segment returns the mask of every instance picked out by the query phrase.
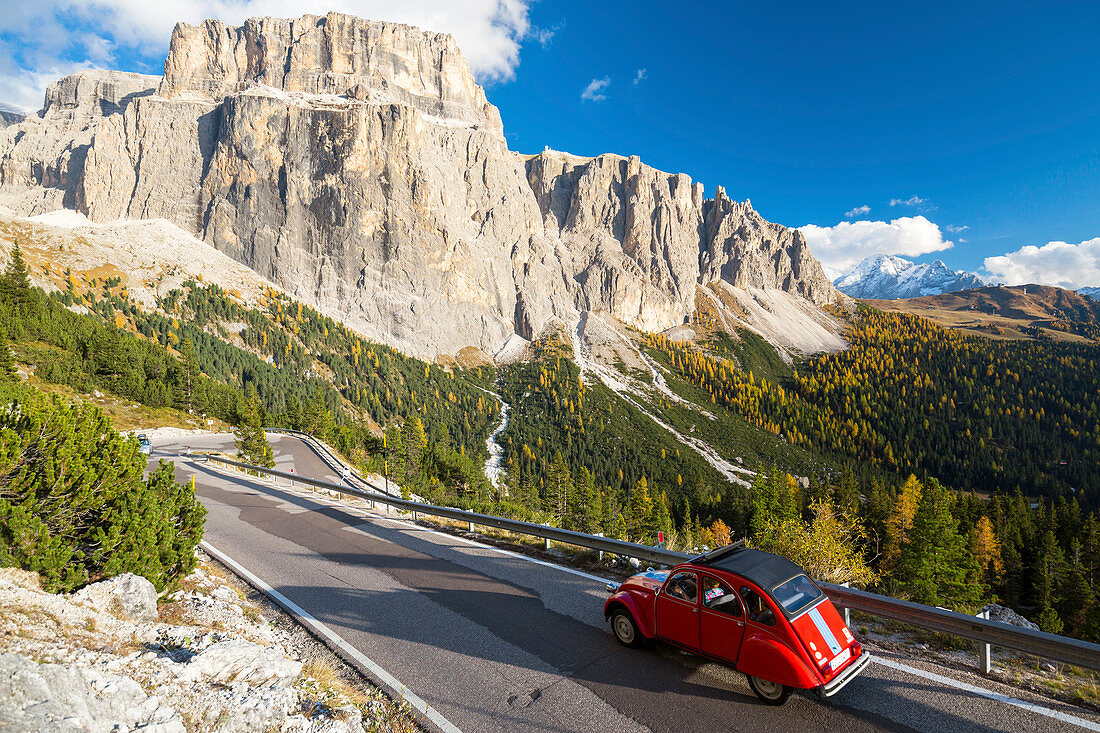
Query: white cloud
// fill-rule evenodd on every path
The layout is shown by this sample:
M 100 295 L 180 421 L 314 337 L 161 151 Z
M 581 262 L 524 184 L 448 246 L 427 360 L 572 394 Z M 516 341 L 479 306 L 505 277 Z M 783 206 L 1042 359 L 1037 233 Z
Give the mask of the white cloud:
M 606 94 L 603 93 L 611 83 L 610 78 L 606 76 L 601 79 L 593 79 L 581 93 L 580 98 L 584 101 L 595 101 L 597 102 L 606 100 Z
M 121 50 L 133 51 L 157 61 L 165 54 L 172 29 L 177 22 L 198 23 L 210 17 L 237 24 L 252 16 L 296 17 L 308 13 L 322 15 L 330 11 L 344 12 L 367 18 L 405 23 L 427 30 L 452 33 L 481 83 L 510 80 L 514 76 L 522 41 L 531 34 L 528 12 L 529 0 L 468 0 L 460 4 L 449 0 L 176 0 L 168 3 L 143 0 L 45 0 L 38 2 L 0 1 L 0 57 L 10 62 L 0 65 L 0 94 L 4 101 L 24 107 L 39 107 L 45 84 L 66 68 L 87 66 L 61 59 L 90 59 L 96 66 L 111 67 Z
M 967 225 L 948 225 L 943 228 L 947 231 L 951 233 L 957 233 L 965 231 L 971 228 Z
M 636 70 L 636 74 L 633 80 L 633 85 L 637 86 L 638 85 L 647 78 L 647 68 L 643 67 Z
M 868 214 L 871 210 L 870 205 L 862 205 L 853 208 L 844 214 L 846 218 L 851 218 Z
M 1004 255 L 989 257 L 984 260 L 984 269 L 997 281 L 1010 285 L 1036 283 L 1074 289 L 1100 285 L 1100 237 L 1075 244 L 1053 241 L 1041 246 L 1028 245 Z
M 951 248 L 953 243 L 944 239 L 938 225 L 919 215 L 914 217 L 902 217 L 889 222 L 864 220 L 852 222 L 841 222 L 831 227 L 807 225 L 800 228 L 808 243 L 812 252 L 828 270 L 835 272 L 845 272 L 866 257 L 875 254 L 889 254 L 912 257 Z
M 565 27 L 565 22 L 563 21 L 548 28 L 538 27 L 532 28 L 530 34 L 539 44 L 543 48 L 548 48 L 552 43 L 553 39 L 558 31 Z
M 902 199 L 894 198 L 890 200 L 889 205 L 893 207 L 901 205 L 913 207 L 927 205 L 928 200 L 915 195 L 914 195 L 907 199 Z

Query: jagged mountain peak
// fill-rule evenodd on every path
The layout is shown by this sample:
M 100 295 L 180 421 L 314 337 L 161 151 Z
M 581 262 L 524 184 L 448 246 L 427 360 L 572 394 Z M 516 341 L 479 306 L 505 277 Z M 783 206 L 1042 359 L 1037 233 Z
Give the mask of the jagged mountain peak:
M 216 21 L 175 27 L 163 78 L 113 72 L 75 75 L 58 83 L 41 118 L 0 131 L 0 203 L 23 215 L 72 208 L 95 222 L 163 218 L 202 239 L 302 300 L 375 339 L 428 358 L 474 347 L 491 356 L 519 336 L 531 340 L 550 323 L 576 324 L 585 311 L 601 311 L 635 329 L 660 332 L 692 319 L 698 288 L 720 283 L 742 289 L 779 290 L 819 306 L 841 299 L 799 232 L 767 221 L 746 202 L 734 202 L 720 187 L 712 200 L 687 174 L 659 171 L 635 156 L 607 154 L 587 158 L 549 150 L 529 157 L 508 150 L 498 114 L 474 79 L 452 36 L 333 13 L 289 19 L 255 18 L 235 27 Z
M 476 81 L 453 36 L 424 30 L 404 24 L 370 20 L 332 11 L 325 16 L 307 15 L 290 19 L 266 17 L 249 18 L 240 27 L 209 19 L 198 25 L 177 24 L 173 32 L 159 94 L 165 98 L 195 96 L 219 100 L 253 85 L 284 92 L 314 95 L 349 96 L 361 102 L 372 97 L 378 101 L 414 106 L 429 114 L 484 125 L 500 130 L 500 118 Z
M 982 287 L 985 283 L 977 276 L 968 272 L 951 270 L 943 261 L 937 260 L 931 263 L 919 264 L 895 255 L 875 254 L 864 259 L 847 273 L 834 280 L 835 287 L 848 295 L 858 298 L 889 300 L 919 297 Z

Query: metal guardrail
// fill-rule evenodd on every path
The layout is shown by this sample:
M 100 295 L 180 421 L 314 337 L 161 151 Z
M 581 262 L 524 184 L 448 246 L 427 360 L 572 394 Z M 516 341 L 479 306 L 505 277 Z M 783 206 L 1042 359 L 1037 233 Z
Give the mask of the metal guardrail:
M 390 496 L 397 496 L 399 495 L 376 486 L 359 473 L 354 467 L 348 466 L 324 443 L 311 434 L 296 430 L 280 428 L 264 428 L 265 433 L 274 433 L 290 435 L 298 438 L 309 445 L 319 456 L 325 462 L 340 474 L 345 467 L 351 472 L 344 480 L 361 484 L 360 488 L 366 487 L 370 489 L 374 489 Z
M 1000 647 L 1007 648 L 1045 658 L 1093 669 L 1100 669 L 1100 645 L 1084 641 L 986 619 L 957 612 L 827 583 L 818 583 L 836 605 L 886 618 Z
M 1100 670 L 1100 645 L 1084 641 L 1033 630 L 828 583 L 818 583 L 837 606 L 996 646 L 1007 648 L 1055 661 Z M 210 455 L 209 460 L 244 469 L 374 501 L 416 513 L 422 513 L 542 538 L 553 541 L 666 565 L 675 565 L 693 557 L 683 553 L 537 524 L 396 498 L 387 494 L 368 491 L 256 466 Z M 364 480 L 372 488 L 378 487 Z
M 397 498 L 381 492 L 377 493 L 240 462 L 218 456 L 205 456 L 208 460 L 242 469 L 289 480 L 304 484 L 385 504 L 409 511 L 437 516 L 477 525 L 486 526 L 542 538 L 553 541 L 639 559 L 660 564 L 674 565 L 691 557 L 685 554 L 657 548 L 573 531 L 550 526 L 515 520 L 449 507 L 444 507 Z

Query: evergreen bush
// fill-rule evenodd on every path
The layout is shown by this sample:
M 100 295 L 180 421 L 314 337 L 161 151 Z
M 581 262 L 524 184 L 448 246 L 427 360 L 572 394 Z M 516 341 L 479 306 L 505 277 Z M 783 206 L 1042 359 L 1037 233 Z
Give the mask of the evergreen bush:
M 144 479 L 145 460 L 135 440 L 122 437 L 99 408 L 88 404 L 71 405 L 27 387 L 11 384 L 0 387 L 0 566 L 14 566 L 40 573 L 45 587 L 52 592 L 71 591 L 87 583 L 130 571 L 146 578 L 162 591 L 195 568 L 194 549 L 201 539 L 206 511 L 195 498 L 194 487 L 176 483 L 172 464 L 163 462 Z

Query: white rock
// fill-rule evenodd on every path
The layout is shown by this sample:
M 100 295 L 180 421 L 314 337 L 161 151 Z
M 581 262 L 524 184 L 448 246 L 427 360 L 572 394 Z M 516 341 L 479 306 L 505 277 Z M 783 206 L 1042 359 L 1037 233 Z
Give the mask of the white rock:
M 126 573 L 110 579 L 89 585 L 72 595 L 73 600 L 100 611 L 106 611 L 127 619 L 138 621 L 153 621 L 157 619 L 157 593 L 152 583 L 145 578 L 132 573 Z
M 300 673 L 303 665 L 299 662 L 287 659 L 271 649 L 246 641 L 234 639 L 220 642 L 212 645 L 197 655 L 188 663 L 184 678 L 195 681 L 215 681 L 226 685 L 244 683 L 252 685 L 269 685 L 275 687 L 288 687 Z
M 178 714 L 170 708 L 162 705 L 157 697 L 146 695 L 139 684 L 128 677 L 106 674 L 95 670 L 67 668 L 56 664 L 39 664 L 15 655 L 0 653 L 0 728 L 7 730 L 38 731 L 107 731 L 139 729 L 151 733 L 183 733 L 185 728 Z

